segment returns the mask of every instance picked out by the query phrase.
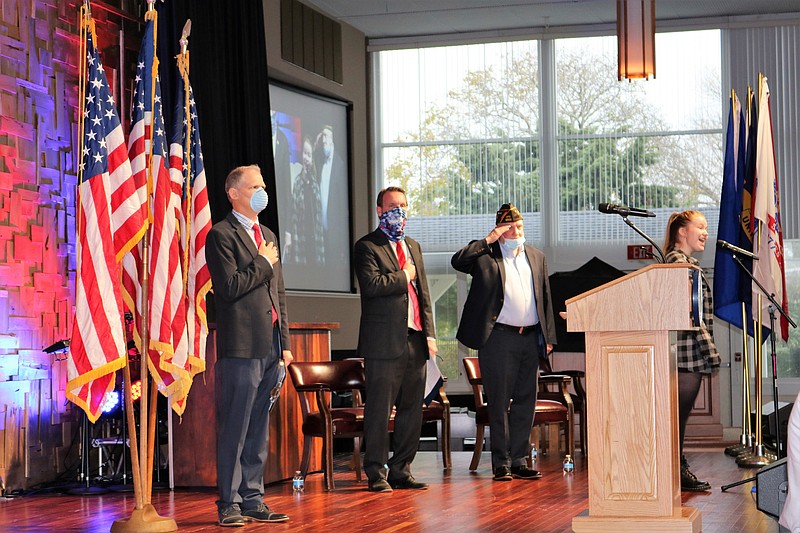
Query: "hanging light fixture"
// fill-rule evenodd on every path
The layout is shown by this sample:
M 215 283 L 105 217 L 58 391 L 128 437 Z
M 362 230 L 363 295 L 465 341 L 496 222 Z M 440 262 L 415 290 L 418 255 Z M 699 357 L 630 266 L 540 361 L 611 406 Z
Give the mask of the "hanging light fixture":
M 644 79 L 655 78 L 655 0 L 617 0 L 618 71 L 618 79 Z

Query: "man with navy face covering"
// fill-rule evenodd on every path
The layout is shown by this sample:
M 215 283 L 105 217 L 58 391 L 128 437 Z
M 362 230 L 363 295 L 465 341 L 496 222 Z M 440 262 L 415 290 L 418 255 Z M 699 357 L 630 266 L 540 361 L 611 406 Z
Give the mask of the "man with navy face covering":
M 361 316 L 358 352 L 365 361 L 367 395 L 364 414 L 365 455 L 364 467 L 369 483 L 369 490 L 375 492 L 390 492 L 394 489 L 426 490 L 429 485 L 414 480 L 410 467 L 418 448 L 422 423 L 422 407 L 425 390 L 427 358 L 436 356 L 437 350 L 430 296 L 419 243 L 404 235 L 407 204 L 405 191 L 398 187 L 388 187 L 378 193 L 376 210 L 380 220 L 379 227 L 359 240 L 354 246 L 354 262 L 361 293 Z M 393 406 L 396 408 L 393 437 L 394 453 L 390 459 L 388 425 Z
M 217 426 L 217 478 L 219 497 L 217 503 L 219 525 L 229 527 L 243 526 L 245 522 L 281 522 L 289 519 L 285 514 L 272 512 L 263 502 L 264 486 L 263 478 L 268 451 L 268 433 L 270 393 L 277 383 L 281 357 L 286 365 L 292 362 L 284 285 L 276 238 L 272 231 L 258 222 L 258 214 L 267 206 L 268 200 L 264 181 L 258 165 L 233 168 L 226 179 L 225 189 L 233 210 L 226 218 L 213 226 L 208 235 L 206 245 L 206 258 L 212 280 L 216 309 L 217 328 L 216 333 L 217 362 L 215 367 Z
M 537 389 L 538 360 L 557 343 L 545 256 L 541 251 L 525 243 L 522 215 L 513 204 L 503 204 L 496 216 L 496 226 L 484 239 L 472 241 L 452 257 L 451 264 L 456 270 L 472 275 L 472 282 L 457 333 L 457 339 L 467 347 L 478 350 L 480 368 L 488 409 L 494 481 L 509 481 L 513 478 L 536 479 L 542 477 L 538 471 L 527 468 L 526 461 L 529 451 L 529 437 L 534 415 Z

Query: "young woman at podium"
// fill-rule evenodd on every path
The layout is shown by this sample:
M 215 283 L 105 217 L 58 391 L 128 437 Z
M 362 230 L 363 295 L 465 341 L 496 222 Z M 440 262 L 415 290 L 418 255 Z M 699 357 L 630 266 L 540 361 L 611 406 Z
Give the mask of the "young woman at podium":
M 698 330 L 677 332 L 680 449 L 681 453 L 681 490 L 696 492 L 710 491 L 710 483 L 697 479 L 690 469 L 683 452 L 686 425 L 700 387 L 704 375 L 714 372 L 720 366 L 720 357 L 713 340 L 713 308 L 712 295 L 704 274 L 702 278 L 703 298 L 702 322 Z M 702 252 L 708 239 L 707 222 L 703 214 L 692 209 L 678 213 L 673 213 L 668 220 L 664 249 L 667 263 L 689 263 L 699 267 L 699 261 L 691 256 L 695 252 Z

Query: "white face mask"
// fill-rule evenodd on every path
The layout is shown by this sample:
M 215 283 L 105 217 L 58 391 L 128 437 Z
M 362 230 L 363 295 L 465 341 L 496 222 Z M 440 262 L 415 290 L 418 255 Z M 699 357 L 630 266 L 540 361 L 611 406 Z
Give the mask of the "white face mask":
M 503 242 L 500 243 L 503 247 L 511 251 L 515 250 L 520 247 L 525 243 L 525 237 L 523 236 L 515 239 L 505 238 Z
M 269 198 L 267 193 L 264 188 L 259 188 L 254 192 L 250 198 L 250 206 L 254 212 L 259 213 L 267 207 Z

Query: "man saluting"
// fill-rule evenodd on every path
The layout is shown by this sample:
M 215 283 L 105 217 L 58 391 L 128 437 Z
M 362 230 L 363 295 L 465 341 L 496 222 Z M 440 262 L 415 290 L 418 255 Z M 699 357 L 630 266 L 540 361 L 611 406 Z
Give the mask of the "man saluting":
M 543 252 L 525 243 L 523 217 L 514 204 L 503 204 L 496 215 L 496 225 L 484 239 L 472 241 L 452 257 L 451 264 L 456 270 L 472 275 L 472 282 L 457 333 L 457 339 L 467 347 L 478 350 L 479 362 L 489 415 L 492 462 L 495 481 L 509 481 L 513 478 L 536 479 L 541 477 L 540 472 L 527 468 L 526 461 L 529 451 L 529 436 L 535 411 L 539 357 L 544 357 L 556 342 L 556 337 L 546 260 Z

